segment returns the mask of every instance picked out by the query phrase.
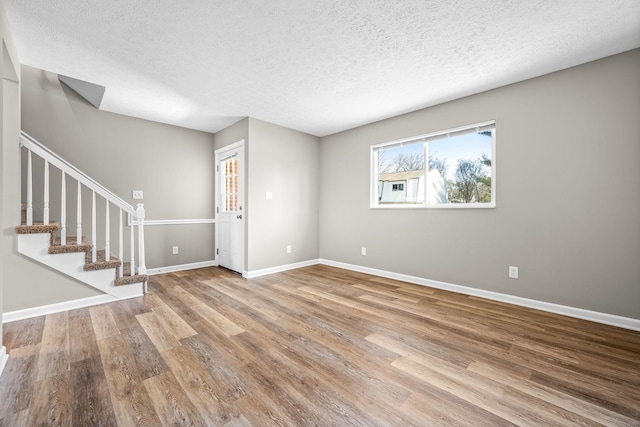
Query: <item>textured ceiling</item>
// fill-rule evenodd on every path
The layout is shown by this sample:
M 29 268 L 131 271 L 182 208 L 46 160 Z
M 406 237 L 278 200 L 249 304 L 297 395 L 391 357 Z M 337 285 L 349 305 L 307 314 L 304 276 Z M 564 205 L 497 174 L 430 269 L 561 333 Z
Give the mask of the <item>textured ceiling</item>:
M 187 0 L 3 0 L 22 63 L 107 87 L 100 109 L 214 133 L 243 117 L 249 116 L 320 136 L 336 132 L 640 47 L 640 0 L 456 0 Z

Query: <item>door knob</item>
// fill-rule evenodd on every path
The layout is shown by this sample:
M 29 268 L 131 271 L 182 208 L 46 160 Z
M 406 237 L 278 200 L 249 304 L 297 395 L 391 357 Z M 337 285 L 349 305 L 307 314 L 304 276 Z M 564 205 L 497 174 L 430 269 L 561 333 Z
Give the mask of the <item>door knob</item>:
M 242 215 L 240 213 L 238 216 L 237 214 L 237 219 L 242 219 Z

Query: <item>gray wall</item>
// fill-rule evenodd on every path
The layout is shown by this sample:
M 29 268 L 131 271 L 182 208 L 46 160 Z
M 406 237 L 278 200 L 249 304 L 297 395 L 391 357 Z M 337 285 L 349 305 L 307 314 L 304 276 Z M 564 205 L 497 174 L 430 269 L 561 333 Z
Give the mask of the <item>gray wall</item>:
M 215 150 L 222 148 L 228 145 L 232 144 L 241 140 L 245 140 L 245 143 L 248 144 L 249 136 L 249 118 L 245 118 L 214 134 L 214 144 Z M 244 162 L 248 163 L 247 158 Z
M 319 182 L 319 138 L 253 118 L 247 118 L 215 134 L 215 145 L 217 149 L 241 140 L 245 139 L 245 180 L 247 187 L 245 202 L 245 270 L 251 272 L 258 270 L 317 259 L 319 254 L 319 237 L 318 232 L 319 210 L 318 198 Z M 266 200 L 266 191 L 273 194 L 273 200 Z M 286 253 L 287 244 L 292 247 L 292 253 Z
M 640 199 L 640 122 L 640 49 L 599 61 L 319 139 L 315 137 L 250 118 L 239 121 L 215 136 L 98 111 L 59 84 L 51 74 L 23 66 L 23 128 L 129 201 L 131 189 L 144 189 L 148 219 L 212 218 L 213 214 L 213 150 L 245 138 L 247 174 L 246 270 L 251 271 L 321 258 L 640 319 Z M 369 148 L 374 144 L 490 119 L 497 120 L 497 207 L 493 209 L 373 210 L 369 208 Z M 3 139 L 3 246 L 5 311 L 94 295 L 94 291 L 16 255 L 12 227 L 19 219 L 19 183 L 18 150 Z M 148 268 L 213 259 L 213 232 L 203 239 L 204 228 L 184 226 L 187 236 L 170 227 L 148 228 L 148 246 L 159 252 L 148 255 Z M 507 279 L 507 265 L 520 266 L 520 280 Z M 167 254 L 176 243 L 188 259 L 177 259 Z M 134 155 L 120 164 L 119 152 L 128 150 Z M 207 239 L 204 256 L 196 244 Z M 20 273 L 29 269 L 28 280 L 20 282 Z M 273 192 L 273 201 L 265 200 L 265 191 Z M 368 256 L 360 256 L 360 247 L 367 246 Z M 293 252 L 286 255 L 286 245 L 292 245 Z
M 205 219 L 214 217 L 213 134 L 206 133 L 100 111 L 93 107 L 57 80 L 57 75 L 23 65 L 22 70 L 22 126 L 25 131 L 116 194 L 133 205 L 140 202 L 131 198 L 131 190 L 143 190 L 147 220 L 182 219 Z M 146 227 L 145 232 L 147 268 L 154 268 L 214 260 L 214 224 L 196 225 L 167 225 Z M 89 192 L 83 192 L 83 234 L 89 235 L 91 212 Z M 75 228 L 75 186 L 67 183 L 70 189 L 67 227 Z M 112 225 L 111 248 L 117 241 L 117 213 L 114 208 L 111 212 Z M 59 203 L 52 190 L 51 217 L 59 219 Z M 104 222 L 104 201 L 98 200 L 98 225 Z M 52 188 L 59 188 L 59 174 L 57 170 L 52 174 Z M 36 218 L 40 213 L 42 203 L 37 199 L 34 204 Z M 180 246 L 179 255 L 172 255 L 171 246 Z M 103 234 L 98 232 L 98 244 L 103 245 Z M 33 169 L 39 174 L 42 169 L 37 163 Z M 41 184 L 41 179 L 34 179 L 34 184 Z
M 22 129 L 121 197 L 133 204 L 131 189 L 143 190 L 147 219 L 192 219 L 213 218 L 213 160 L 213 135 L 96 110 L 73 92 L 59 83 L 55 74 L 22 65 L 21 71 Z M 4 308 L 5 312 L 82 298 L 101 294 L 97 290 L 16 254 L 13 227 L 20 223 L 20 154 L 16 137 L 11 142 L 3 141 L 3 212 Z M 151 226 L 146 228 L 147 267 L 152 268 L 214 260 L 214 225 L 198 225 Z M 83 235 L 90 233 L 90 195 L 83 192 Z M 68 226 L 75 228 L 74 186 L 69 182 Z M 52 219 L 58 219 L 60 206 L 53 194 L 60 177 L 52 171 Z M 116 215 L 112 209 L 112 253 L 116 240 Z M 34 162 L 36 177 L 34 187 L 41 185 L 39 162 Z M 35 218 L 41 216 L 42 202 L 34 200 Z M 171 256 L 171 248 L 174 244 L 180 246 L 180 254 Z M 103 209 L 98 209 L 98 223 L 104 223 Z M 20 131 L 20 117 L 16 117 L 14 131 Z M 105 240 L 99 233 L 98 245 Z
M 640 319 L 640 166 L 640 49 L 620 55 L 326 137 L 321 141 L 320 250 L 321 258 L 607 313 Z M 497 207 L 493 209 L 373 210 L 369 208 L 370 145 L 490 119 L 497 120 Z M 520 280 L 507 279 L 508 265 L 520 267 Z M 368 249 L 367 257 L 359 254 L 362 246 Z
M 3 6 L 0 2 L 0 46 L 3 50 L 0 54 L 0 68 L 2 72 L 3 83 L 0 87 L 0 114 L 1 118 L 0 123 L 1 128 L 0 135 L 0 198 L 2 205 L 0 213 L 0 348 L 3 348 L 2 317 L 4 310 L 4 294 L 5 274 L 10 270 L 4 267 L 6 260 L 14 251 L 10 235 L 11 223 L 15 214 L 7 206 L 5 202 L 5 195 L 9 200 L 19 196 L 18 190 L 19 186 L 18 182 L 19 174 L 12 161 L 15 152 L 17 159 L 17 150 L 12 152 L 12 148 L 16 142 L 20 125 L 19 109 L 20 104 L 19 95 L 19 71 L 17 67 L 19 61 L 7 24 Z
M 3 180 L 2 209 L 3 223 L 2 227 L 3 267 L 3 311 L 6 312 L 98 295 L 102 293 L 101 292 L 22 256 L 16 251 L 17 243 L 14 228 L 21 220 L 20 206 L 23 199 L 21 195 L 21 170 L 19 141 L 20 123 L 20 92 L 18 86 L 6 78 L 3 82 Z
M 248 270 L 252 271 L 294 263 L 317 259 L 319 255 L 319 203 L 318 199 L 319 181 L 319 138 L 314 136 L 251 118 L 249 122 L 250 142 L 248 152 L 250 166 L 248 170 L 248 194 L 249 198 L 248 217 Z M 266 192 L 272 192 L 273 200 L 266 200 Z M 286 253 L 286 245 L 292 246 L 292 253 Z

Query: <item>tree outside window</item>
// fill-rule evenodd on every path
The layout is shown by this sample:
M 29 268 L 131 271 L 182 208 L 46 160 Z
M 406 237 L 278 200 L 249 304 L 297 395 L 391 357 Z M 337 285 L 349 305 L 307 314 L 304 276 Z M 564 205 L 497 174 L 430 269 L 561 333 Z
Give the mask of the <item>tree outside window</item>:
M 396 207 L 405 205 L 429 207 L 495 207 L 495 124 L 490 122 L 464 128 L 433 134 L 404 141 L 381 145 L 373 147 L 374 164 L 372 170 L 378 194 L 373 196 L 373 207 Z M 402 197 L 392 192 L 403 191 Z

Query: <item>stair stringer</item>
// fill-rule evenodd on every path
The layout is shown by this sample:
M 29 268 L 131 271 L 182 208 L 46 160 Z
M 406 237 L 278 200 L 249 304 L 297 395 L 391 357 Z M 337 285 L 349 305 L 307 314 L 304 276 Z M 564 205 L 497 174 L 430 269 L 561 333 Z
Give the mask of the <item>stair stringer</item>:
M 123 286 L 114 286 L 115 276 L 115 270 L 110 268 L 102 270 L 84 271 L 85 259 L 85 252 L 81 252 L 57 254 L 49 254 L 48 251 L 51 235 L 48 233 L 39 233 L 35 234 L 18 234 L 18 252 L 34 260 L 50 267 L 118 299 L 124 299 L 143 296 L 144 288 L 144 283 L 139 283 Z

